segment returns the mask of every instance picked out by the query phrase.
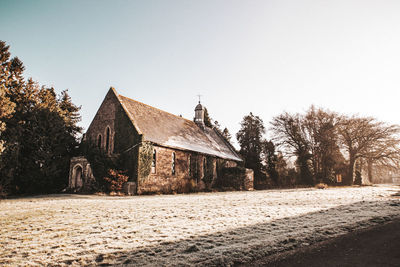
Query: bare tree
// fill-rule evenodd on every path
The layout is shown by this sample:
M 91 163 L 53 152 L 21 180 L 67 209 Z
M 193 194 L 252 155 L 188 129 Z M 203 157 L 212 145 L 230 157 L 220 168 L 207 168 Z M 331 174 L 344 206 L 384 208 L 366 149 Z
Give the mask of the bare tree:
M 400 128 L 395 125 L 387 125 L 373 118 L 367 117 L 360 117 L 356 116 L 348 117 L 343 116 L 339 125 L 338 131 L 340 140 L 348 155 L 349 163 L 348 168 L 348 172 L 345 179 L 345 183 L 349 185 L 353 184 L 353 178 L 354 166 L 357 159 L 362 158 L 367 159 L 370 179 L 372 178 L 372 165 L 374 162 L 378 162 L 386 164 L 399 164 L 399 140 L 398 135 L 400 132 Z
M 274 141 L 283 148 L 297 156 L 297 163 L 300 169 L 301 179 L 309 184 L 322 181 L 327 182 L 332 182 L 334 177 L 335 170 L 339 165 L 344 163 L 344 159 L 341 153 L 338 145 L 337 126 L 340 117 L 335 113 L 311 106 L 305 115 L 284 113 L 274 118 L 272 123 L 272 127 L 274 134 Z M 308 179 L 305 175 L 312 176 Z
M 399 126 L 395 125 L 386 125 L 382 123 L 378 123 L 378 129 L 375 140 L 370 145 L 362 156 L 366 159 L 367 165 L 368 180 L 371 182 L 373 181 L 372 171 L 374 165 L 394 169 L 398 168 L 400 164 L 400 140 L 399 136 L 400 130 Z
M 310 166 L 309 161 L 311 157 L 310 148 L 310 144 L 307 139 L 307 135 L 303 117 L 299 114 L 290 114 L 284 111 L 281 115 L 274 117 L 272 122 L 271 122 L 273 134 L 274 134 L 273 140 L 276 145 L 284 149 L 288 153 L 293 155 L 297 157 L 297 165 L 300 171 L 300 182 L 306 184 L 312 184 L 314 183 L 312 175 L 310 171 Z
M 339 126 L 339 131 L 340 140 L 342 144 L 348 155 L 348 159 L 349 161 L 347 174 L 344 179 L 344 183 L 349 185 L 353 185 L 353 178 L 354 166 L 357 159 L 360 158 L 367 149 L 368 145 L 370 144 L 370 140 L 373 133 L 372 125 L 374 121 L 372 118 L 366 118 L 356 117 L 343 117 Z
M 335 113 L 311 106 L 304 117 L 304 123 L 311 153 L 312 171 L 315 180 L 321 182 L 321 181 L 329 183 L 333 181 L 335 171 L 344 160 L 343 156 L 340 151 L 338 144 L 337 129 L 337 125 L 339 121 L 339 116 Z

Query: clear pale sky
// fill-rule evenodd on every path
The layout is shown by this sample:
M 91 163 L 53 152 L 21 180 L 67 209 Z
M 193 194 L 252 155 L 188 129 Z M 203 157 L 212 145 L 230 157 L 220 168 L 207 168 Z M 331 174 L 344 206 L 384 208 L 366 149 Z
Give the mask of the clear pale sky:
M 82 125 L 87 129 L 107 91 L 111 85 L 121 94 L 172 113 L 193 119 L 198 94 L 203 95 L 202 102 L 208 109 L 211 117 L 235 134 L 239 129 L 242 118 L 250 112 L 260 116 L 268 128 L 272 118 L 284 111 L 303 112 L 312 104 L 342 113 L 372 116 L 390 123 L 400 123 L 399 105 L 400 95 L 400 1 L 350 1 L 302 1 L 298 0 L 256 1 L 217 1 L 165 1 L 36 1 L 0 0 L 0 40 L 6 41 L 11 48 L 12 55 L 20 58 L 26 66 L 26 75 L 48 86 L 54 86 L 58 92 L 68 88 L 75 104 L 81 105 Z

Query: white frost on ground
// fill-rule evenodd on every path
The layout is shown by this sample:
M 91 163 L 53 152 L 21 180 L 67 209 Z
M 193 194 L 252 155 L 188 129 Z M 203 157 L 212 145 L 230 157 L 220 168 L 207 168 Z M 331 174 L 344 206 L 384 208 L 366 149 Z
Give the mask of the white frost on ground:
M 392 195 L 400 191 L 399 186 L 374 186 L 345 188 L 274 190 L 243 192 L 207 193 L 180 195 L 117 197 L 71 195 L 61 195 L 5 200 L 0 201 L 0 265 L 69 265 L 120 264 L 145 265 L 231 265 L 235 263 L 246 262 L 278 252 L 303 246 L 400 217 L 400 200 Z

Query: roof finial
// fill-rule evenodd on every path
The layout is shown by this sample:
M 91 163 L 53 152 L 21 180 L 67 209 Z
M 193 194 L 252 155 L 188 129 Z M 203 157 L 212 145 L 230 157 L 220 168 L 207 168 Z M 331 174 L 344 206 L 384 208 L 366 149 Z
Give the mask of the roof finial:
M 201 96 L 203 95 L 198 94 L 200 95 L 196 95 L 199 97 L 199 104 L 201 101 Z

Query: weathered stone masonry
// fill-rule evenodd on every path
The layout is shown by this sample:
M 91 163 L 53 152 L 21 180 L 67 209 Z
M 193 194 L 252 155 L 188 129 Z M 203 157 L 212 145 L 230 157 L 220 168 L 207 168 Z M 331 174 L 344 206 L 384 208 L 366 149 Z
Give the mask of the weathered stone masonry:
M 77 190 L 81 189 L 87 182 L 94 179 L 94 178 L 90 164 L 84 157 L 74 157 L 71 161 L 69 175 L 69 188 L 73 188 Z
M 217 172 L 217 159 L 214 157 L 199 154 L 188 151 L 182 151 L 158 146 L 154 146 L 156 161 L 155 167 L 144 181 L 145 182 L 139 182 L 138 187 L 139 193 L 147 193 L 162 192 L 166 193 L 175 192 L 210 189 L 218 175 Z M 173 175 L 173 153 L 175 153 L 175 172 Z M 230 162 L 225 164 L 228 166 L 236 166 L 236 162 Z
M 215 130 L 204 126 L 204 110 L 200 103 L 196 107 L 196 123 L 168 113 L 119 95 L 111 87 L 88 129 L 84 139 L 90 143 L 97 146 L 110 156 L 123 158 L 121 169 L 127 170 L 131 181 L 137 185 L 133 187 L 138 194 L 163 192 L 167 193 L 211 189 L 224 167 L 236 167 L 237 163 L 242 161 L 228 142 Z M 82 182 L 76 182 L 76 170 L 78 162 L 82 165 L 83 158 L 75 158 L 71 160 L 70 188 L 79 188 L 89 179 L 93 179 L 93 175 L 86 177 L 82 176 Z M 151 162 L 140 160 L 145 156 L 155 157 Z M 152 155 L 144 154 L 150 147 Z
M 101 136 L 101 149 L 111 155 L 123 156 L 127 159 L 121 169 L 128 170 L 128 174 L 132 181 L 136 182 L 137 176 L 137 160 L 136 160 L 138 153 L 138 145 L 141 141 L 141 137 L 137 132 L 113 91 L 109 91 L 89 127 L 85 137 L 90 144 L 98 145 L 99 136 Z M 107 127 L 110 131 L 109 147 L 107 151 L 107 134 L 106 136 Z

